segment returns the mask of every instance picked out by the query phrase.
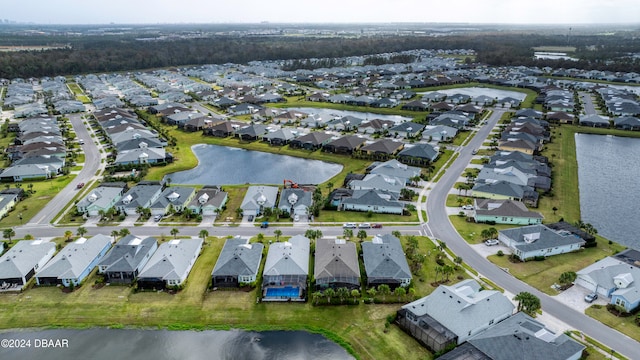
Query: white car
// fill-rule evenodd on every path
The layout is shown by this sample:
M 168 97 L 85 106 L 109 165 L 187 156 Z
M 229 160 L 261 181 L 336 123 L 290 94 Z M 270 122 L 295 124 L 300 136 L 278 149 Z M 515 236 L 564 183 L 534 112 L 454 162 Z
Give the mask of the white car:
M 343 228 L 348 229 L 353 229 L 357 227 L 355 223 L 345 223 L 344 225 L 343 223 Z
M 294 222 L 298 222 L 300 220 L 299 215 L 295 215 L 294 218 Z
M 463 205 L 462 208 L 464 210 L 474 210 L 474 206 L 472 205 Z
M 489 239 L 484 242 L 486 246 L 494 246 L 499 244 L 499 240 L 495 239 Z
M 371 228 L 371 224 L 369 223 L 362 223 L 357 226 L 362 229 L 367 229 Z

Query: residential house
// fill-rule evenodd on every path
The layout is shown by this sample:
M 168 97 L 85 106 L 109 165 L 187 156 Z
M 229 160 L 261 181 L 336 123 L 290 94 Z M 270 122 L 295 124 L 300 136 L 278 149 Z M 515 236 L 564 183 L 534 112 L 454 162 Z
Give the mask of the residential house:
M 521 260 L 524 261 L 540 256 L 544 257 L 577 251 L 585 244 L 585 240 L 575 235 L 562 232 L 557 232 L 541 224 L 501 230 L 499 231 L 498 240 L 511 249 L 512 253 Z
M 366 141 L 366 139 L 355 135 L 347 135 L 340 138 L 334 140 L 328 143 L 323 146 L 323 151 L 336 153 L 343 154 L 351 154 L 359 149 Z
M 637 131 L 640 130 L 640 119 L 636 117 L 632 116 L 625 116 L 621 117 L 618 117 L 613 120 L 615 128 L 617 129 Z
M 309 134 L 303 135 L 294 139 L 290 140 L 290 148 L 300 148 L 308 150 L 316 150 L 321 148 L 332 140 L 332 135 L 322 132 L 310 132 Z
M 150 148 L 146 147 L 131 150 L 124 152 L 117 153 L 114 163 L 116 165 L 153 164 L 167 162 L 171 162 L 172 158 L 171 154 L 167 153 L 164 148 Z
M 297 131 L 291 129 L 285 128 L 284 128 L 268 133 L 262 139 L 270 144 L 270 145 L 281 146 L 288 144 L 291 140 L 297 138 Z
M 302 235 L 296 235 L 286 241 L 272 243 L 269 248 L 263 272 L 262 293 L 262 301 L 305 301 L 309 271 L 309 262 L 310 240 Z
M 77 212 L 85 215 L 91 217 L 97 216 L 101 214 L 101 212 L 106 212 L 118 202 L 124 192 L 124 186 L 116 187 L 108 185 L 101 185 L 94 189 L 80 200 L 76 205 Z
M 369 167 L 368 172 L 372 174 L 379 174 L 397 178 L 401 179 L 408 185 L 411 183 L 413 178 L 420 176 L 421 172 L 421 168 L 406 165 L 395 159 L 392 159 L 382 163 L 374 163 Z
M 412 122 L 404 122 L 389 128 L 389 134 L 396 135 L 405 138 L 412 138 L 417 136 L 425 127 L 424 125 Z
M 640 288 L 637 282 L 640 278 L 640 251 L 633 249 L 628 249 L 619 253 L 596 262 L 577 272 L 577 276 L 575 284 L 584 288 L 591 292 L 595 292 L 601 296 L 608 299 L 611 304 L 617 305 L 623 307 L 627 312 L 631 312 L 640 306 Z
M 530 358 L 553 360 L 580 360 L 586 346 L 574 340 L 564 333 L 557 334 L 548 329 L 545 325 L 522 312 L 518 312 L 512 316 L 493 325 L 480 333 L 469 338 L 465 344 L 439 357 L 440 360 L 499 359 L 521 359 Z
M 380 174 L 366 174 L 364 178 L 351 180 L 348 184 L 348 188 L 355 190 L 380 190 L 386 192 L 392 193 L 396 196 L 400 196 L 401 191 L 406 185 L 402 179 L 387 176 Z
M 405 287 L 409 285 L 412 279 L 412 275 L 401 244 L 400 239 L 390 234 L 377 235 L 370 241 L 366 241 L 362 242 L 362 253 L 364 265 L 367 277 L 367 287 L 374 287 L 384 284 L 388 285 L 392 289 L 399 287 Z
M 56 244 L 52 242 L 37 240 L 20 240 L 0 258 L 0 292 L 7 291 L 19 291 L 23 289 L 27 283 L 53 256 L 56 250 Z M 3 247 L 0 247 L 1 254 Z
M 149 206 L 152 215 L 159 215 L 163 216 L 172 210 L 175 212 L 181 213 L 190 203 L 195 197 L 196 192 L 195 188 L 190 187 L 172 186 L 165 189 L 158 198 L 158 199 Z
M 532 206 L 536 207 L 539 196 L 533 187 L 520 185 L 504 181 L 499 181 L 492 183 L 478 183 L 473 186 L 471 196 L 478 198 L 484 198 L 498 200 L 510 200 L 521 201 Z
M 111 247 L 113 240 L 110 236 L 99 234 L 88 239 L 82 237 L 67 245 L 52 259 L 36 273 L 36 281 L 38 285 L 61 285 L 65 287 L 78 286 L 91 272 L 105 255 Z
M 313 205 L 312 193 L 313 192 L 298 188 L 284 188 L 281 193 L 278 205 L 278 208 L 284 213 L 288 213 L 292 217 L 297 216 L 308 216 L 310 212 L 309 208 Z
M 107 283 L 116 283 L 129 284 L 134 281 L 142 269 L 147 263 L 158 247 L 157 241 L 154 237 L 140 238 L 130 234 L 119 240 L 109 252 L 98 264 L 98 273 L 103 274 Z
M 439 150 L 431 145 L 427 144 L 421 144 L 417 144 L 405 145 L 402 151 L 398 152 L 397 158 L 401 163 L 412 166 L 425 166 L 432 163 L 436 161 L 439 155 Z
M 498 291 L 494 290 L 483 290 L 477 282 L 471 279 L 467 279 L 450 286 L 440 285 L 429 295 L 403 306 L 397 313 L 397 322 L 399 326 L 422 344 L 434 352 L 438 352 L 463 343 L 473 336 L 481 333 L 491 326 L 510 317 L 515 307 L 508 298 Z
M 522 152 L 526 154 L 533 154 L 538 150 L 539 146 L 535 143 L 528 140 L 519 139 L 512 140 L 500 141 L 498 145 L 498 149 L 502 151 L 517 151 Z
M 184 284 L 201 251 L 203 243 L 203 239 L 174 239 L 160 245 L 157 250 L 138 274 L 137 283 L 139 289 L 163 289 L 171 287 L 177 287 Z
M 322 289 L 331 288 L 335 290 L 344 287 L 350 290 L 356 289 L 360 289 L 360 271 L 357 252 L 355 243 L 341 239 L 316 239 L 314 274 L 315 284 L 317 289 Z
M 222 121 L 224 122 L 217 123 L 206 129 L 205 128 L 204 134 L 219 137 L 227 137 L 235 134 L 236 129 L 231 121 Z
M 226 240 L 214 267 L 211 277 L 213 288 L 222 287 L 238 287 L 244 284 L 251 284 L 256 282 L 257 276 L 261 261 L 264 247 L 262 243 L 250 243 L 248 238 L 235 237 Z
M 8 191 L 9 189 L 4 190 L 0 191 L 0 219 L 6 216 L 13 209 L 14 209 L 16 204 L 20 201 L 22 194 L 19 192 Z
M 350 131 L 355 129 L 365 120 L 350 115 L 338 118 L 332 120 L 327 123 L 327 128 L 338 131 Z
M 373 119 L 374 120 L 363 122 L 357 127 L 357 131 L 361 133 L 368 134 L 383 133 L 389 130 L 392 127 L 396 124 L 394 122 L 389 120 Z
M 441 125 L 455 128 L 459 130 L 465 129 L 469 124 L 470 119 L 464 115 L 452 113 L 446 113 L 441 115 L 440 115 L 431 120 L 429 124 L 433 126 Z
M 208 216 L 217 215 L 227 201 L 228 197 L 228 193 L 223 191 L 218 187 L 214 186 L 205 186 L 197 192 L 194 197 L 188 205 L 188 208 L 195 214 L 200 214 L 203 216 Z
M 404 204 L 398 200 L 397 194 L 386 192 L 379 190 L 369 189 L 367 190 L 353 190 L 353 193 L 349 196 L 342 197 L 338 206 L 339 209 L 347 211 L 357 211 L 379 213 L 384 213 L 402 215 L 404 212 Z
M 384 138 L 376 141 L 372 143 L 367 144 L 361 147 L 360 151 L 376 158 L 388 159 L 390 156 L 394 155 L 404 147 L 404 145 L 402 142 Z
M 239 129 L 235 132 L 235 136 L 239 138 L 244 141 L 253 141 L 264 138 L 262 137 L 268 133 L 267 126 L 260 124 L 253 124 Z
M 134 215 L 138 214 L 138 207 L 149 208 L 159 197 L 162 192 L 162 185 L 156 182 L 141 182 L 133 187 L 123 195 L 119 201 L 115 204 L 115 208 L 125 215 Z
M 610 122 L 608 118 L 595 114 L 591 114 L 589 115 L 581 116 L 579 119 L 579 125 L 584 126 L 590 127 L 607 128 L 610 126 Z
M 47 179 L 54 177 L 57 173 L 56 169 L 48 165 L 32 164 L 27 164 L 23 165 L 13 165 L 3 170 L 0 174 L 0 181 L 11 182 L 17 182 L 26 180 Z
M 519 201 L 507 200 L 475 199 L 473 218 L 476 223 L 492 223 L 499 224 L 528 225 L 541 224 L 543 217 L 541 213 L 537 212 L 529 211 L 523 203 Z
M 257 216 L 263 213 L 265 208 L 274 208 L 276 205 L 278 191 L 278 187 L 270 186 L 250 186 L 247 190 L 240 207 L 243 211 L 243 216 Z
M 446 142 L 451 142 L 458 132 L 458 129 L 454 127 L 442 125 L 430 125 L 425 128 L 422 134 L 422 139 L 427 141 Z

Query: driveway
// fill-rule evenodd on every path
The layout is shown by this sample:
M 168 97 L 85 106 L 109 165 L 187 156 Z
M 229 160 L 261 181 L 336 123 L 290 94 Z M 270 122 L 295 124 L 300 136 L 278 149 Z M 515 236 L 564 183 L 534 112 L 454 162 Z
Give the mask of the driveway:
M 511 254 L 511 250 L 507 247 L 502 244 L 492 246 L 488 246 L 483 243 L 480 244 L 470 245 L 475 251 L 481 255 L 486 258 L 491 255 L 495 255 L 499 250 L 502 250 L 506 257 Z
M 587 308 L 594 304 L 605 305 L 608 303 L 608 299 L 601 296 L 592 303 L 587 303 L 584 298 L 590 291 L 580 286 L 573 285 L 572 287 L 553 297 L 557 300 L 573 309 L 582 313 L 584 313 Z
M 119 226 L 122 227 L 131 227 L 135 226 L 135 223 L 136 221 L 139 217 L 139 215 L 127 215 L 124 221 L 121 222 Z
M 217 216 L 215 215 L 212 215 L 208 216 L 204 216 L 203 215 L 202 220 L 198 226 L 199 227 L 208 227 L 213 226 Z

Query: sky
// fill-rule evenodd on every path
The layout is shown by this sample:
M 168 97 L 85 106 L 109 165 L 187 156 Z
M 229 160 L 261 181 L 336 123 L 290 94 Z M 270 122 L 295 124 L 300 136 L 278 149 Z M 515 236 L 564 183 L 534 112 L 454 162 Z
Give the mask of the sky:
M 27 22 L 43 24 L 109 24 L 224 23 L 255 23 L 265 21 L 276 23 L 374 23 L 407 22 L 521 24 L 613 24 L 640 23 L 640 1 L 636 0 L 414 0 L 268 0 L 100 0 L 2 0 L 0 18 L 18 22 Z

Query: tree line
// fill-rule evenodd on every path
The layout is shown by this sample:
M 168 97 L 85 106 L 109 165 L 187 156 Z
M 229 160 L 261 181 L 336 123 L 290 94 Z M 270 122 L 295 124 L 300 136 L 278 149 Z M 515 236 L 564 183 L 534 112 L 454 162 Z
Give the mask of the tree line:
M 286 60 L 287 69 L 306 68 L 341 64 L 336 60 L 327 60 L 350 56 L 359 56 L 417 49 L 474 49 L 477 54 L 476 61 L 495 66 L 513 65 L 542 66 L 619 71 L 640 71 L 640 60 L 631 55 L 640 52 L 640 38 L 623 35 L 597 36 L 576 36 L 569 38 L 558 35 L 509 33 L 505 34 L 470 34 L 438 37 L 422 36 L 372 36 L 353 38 L 295 38 L 280 36 L 265 36 L 243 37 L 222 35 L 208 38 L 184 39 L 173 41 L 140 41 L 130 36 L 102 38 L 98 37 L 41 37 L 41 43 L 69 43 L 70 48 L 39 51 L 0 52 L 0 78 L 21 78 L 139 70 L 193 65 L 235 63 L 242 64 L 258 60 Z M 532 47 L 541 46 L 575 46 L 580 61 L 552 60 L 535 60 Z M 390 60 L 372 56 L 368 61 L 372 63 L 383 63 Z M 405 56 L 391 59 L 400 62 L 411 61 L 411 57 Z M 29 43 L 33 43 L 35 38 L 29 37 Z M 326 59 L 312 61 L 305 59 Z

